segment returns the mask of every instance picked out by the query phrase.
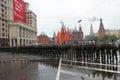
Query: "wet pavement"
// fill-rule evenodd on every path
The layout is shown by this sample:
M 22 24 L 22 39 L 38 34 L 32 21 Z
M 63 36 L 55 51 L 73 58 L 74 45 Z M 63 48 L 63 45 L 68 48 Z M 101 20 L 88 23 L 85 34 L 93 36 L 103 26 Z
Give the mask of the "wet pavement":
M 44 60 L 46 59 L 34 62 L 30 62 L 29 65 L 25 66 L 27 67 L 22 67 L 18 70 L 9 72 L 8 74 L 1 78 L 0 79 L 1 80 L 56 80 L 56 76 L 58 67 L 57 64 L 58 66 L 58 61 L 53 59 L 51 60 Z M 74 67 L 70 66 L 66 66 L 62 65 L 61 68 L 60 75 L 60 79 L 58 80 L 120 80 L 120 74 L 110 72 L 100 71 L 88 69 Z
M 37 62 L 39 61 L 35 62 L 29 62 L 31 63 L 27 66 L 15 71 L 16 70 L 14 70 L 10 72 L 5 75 L 3 76 L 5 77 L 1 77 L 0 80 L 55 80 L 56 79 L 57 67 L 53 66 L 49 65 L 51 64 L 46 64 L 42 62 Z
M 68 67 L 63 66 L 61 69 L 60 80 L 120 80 L 120 74 L 117 74 L 108 72 L 93 70 L 85 69 L 81 68 L 83 69 L 71 67 L 66 66 Z
M 56 77 L 58 68 L 58 64 L 59 60 L 55 59 L 46 59 L 34 61 L 28 61 L 24 60 L 25 58 L 30 57 L 32 58 L 33 56 L 24 55 L 20 55 L 12 56 L 7 54 L 6 53 L 3 57 L 3 54 L 0 58 L 1 58 L 0 63 L 0 80 L 56 80 Z M 72 62 L 72 66 L 71 66 L 71 62 L 65 63 L 64 61 L 63 64 L 61 65 L 60 74 L 60 79 L 58 80 L 120 80 L 120 70 L 119 66 L 120 64 L 118 65 L 101 64 L 95 63 L 96 64 L 83 62 L 77 63 Z M 9 61 L 8 59 L 14 59 L 12 58 L 16 58 L 15 60 Z M 5 62 L 4 60 L 3 62 L 1 61 L 5 59 L 7 59 L 7 61 Z M 6 67 L 2 66 L 4 65 L 8 65 Z M 62 65 L 65 64 L 67 64 L 67 67 L 66 65 Z M 110 71 L 105 71 L 105 70 L 109 70 Z M 7 57 L 5 56 L 7 55 Z M 68 66 L 69 64 L 70 66 Z M 116 72 L 113 72 L 114 71 Z

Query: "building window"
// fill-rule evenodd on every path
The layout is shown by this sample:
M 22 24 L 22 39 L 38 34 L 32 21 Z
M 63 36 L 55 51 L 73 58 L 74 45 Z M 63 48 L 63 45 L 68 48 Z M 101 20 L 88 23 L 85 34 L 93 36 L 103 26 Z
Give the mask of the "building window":
M 2 17 L 4 17 L 4 14 L 1 14 Z
M 4 9 L 1 9 L 2 12 L 4 12 Z
M 3 38 L 5 35 L 5 33 L 2 33 Z
M 4 23 L 2 23 L 2 26 L 4 26 Z
M 3 31 L 6 29 L 2 28 L 2 32 Z
M 6 4 L 6 0 L 4 3 Z
M 2 9 L 4 6 L 2 3 L 1 5 Z
M 4 22 L 4 19 L 2 19 L 2 22 Z

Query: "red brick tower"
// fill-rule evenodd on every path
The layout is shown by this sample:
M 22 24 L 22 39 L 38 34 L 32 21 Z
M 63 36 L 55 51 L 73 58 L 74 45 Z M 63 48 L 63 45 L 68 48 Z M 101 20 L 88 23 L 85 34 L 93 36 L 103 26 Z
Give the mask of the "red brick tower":
M 100 24 L 98 32 L 98 37 L 100 38 L 104 37 L 105 33 L 104 24 L 103 26 L 102 17 L 100 20 Z

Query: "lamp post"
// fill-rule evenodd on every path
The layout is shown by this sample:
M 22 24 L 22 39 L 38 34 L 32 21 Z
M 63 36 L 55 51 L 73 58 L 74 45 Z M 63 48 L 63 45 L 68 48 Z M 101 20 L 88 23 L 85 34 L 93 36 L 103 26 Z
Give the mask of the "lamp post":
M 80 37 L 79 35 L 78 38 L 78 44 L 81 44 Z M 78 21 L 79 25 L 80 26 L 82 25 L 80 24 L 82 20 L 81 19 Z

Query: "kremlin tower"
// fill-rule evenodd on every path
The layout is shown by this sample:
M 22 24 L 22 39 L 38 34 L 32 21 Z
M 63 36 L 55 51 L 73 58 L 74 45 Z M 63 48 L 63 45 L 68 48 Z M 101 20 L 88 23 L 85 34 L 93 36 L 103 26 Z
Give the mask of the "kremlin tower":
M 104 37 L 105 33 L 104 24 L 103 26 L 102 17 L 100 20 L 100 24 L 98 32 L 98 38 L 100 38 Z
M 92 23 L 91 22 L 90 30 L 89 36 L 90 34 L 90 36 L 94 35 Z

